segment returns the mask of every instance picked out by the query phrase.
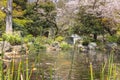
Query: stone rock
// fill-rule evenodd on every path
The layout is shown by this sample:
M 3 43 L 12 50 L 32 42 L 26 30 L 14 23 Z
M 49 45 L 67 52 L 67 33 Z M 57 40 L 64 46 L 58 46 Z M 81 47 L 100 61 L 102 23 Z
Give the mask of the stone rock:
M 85 53 L 87 53 L 89 49 L 88 50 L 88 46 L 84 46 L 81 44 L 79 44 L 78 47 L 80 50 L 81 51 Z
M 17 45 L 18 46 L 12 46 L 13 49 L 12 50 L 16 52 L 20 52 L 21 50 L 21 46 Z
M 0 44 L 0 54 L 2 52 L 2 48 L 3 48 L 3 52 L 7 52 L 11 51 L 11 46 L 9 42 L 5 41 L 1 41 Z
M 56 48 L 56 47 L 49 46 L 48 48 L 47 46 L 47 52 L 56 51 L 62 50 L 60 48 Z
M 12 52 L 16 54 L 19 54 L 23 52 L 26 52 L 25 46 L 17 45 L 16 46 L 12 46 Z
M 57 51 L 61 50 L 60 46 L 58 42 L 56 42 L 51 45 L 47 46 L 47 50 L 48 52 L 53 51 Z
M 88 46 L 89 49 L 91 50 L 95 50 L 97 46 L 98 45 L 94 42 L 90 42 Z
M 117 48 L 118 47 L 117 43 L 107 43 L 105 47 L 107 50 L 111 50 Z
M 80 48 L 80 51 L 85 52 L 89 52 L 89 50 L 95 50 L 97 48 L 97 44 L 93 42 L 89 43 L 88 46 L 85 46 L 81 44 L 78 45 L 78 48 Z
M 83 46 L 85 47 L 81 50 L 85 53 L 88 53 L 88 49 L 89 51 L 88 46 Z
M 80 45 L 79 43 L 78 48 L 84 48 L 84 47 L 81 43 Z
M 51 45 L 53 46 L 51 47 L 60 48 L 59 44 L 60 43 L 56 42 Z

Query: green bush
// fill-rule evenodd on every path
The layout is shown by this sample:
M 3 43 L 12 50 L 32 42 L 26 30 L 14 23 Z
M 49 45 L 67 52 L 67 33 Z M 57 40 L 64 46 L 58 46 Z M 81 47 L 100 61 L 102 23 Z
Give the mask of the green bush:
M 55 40 L 59 42 L 63 41 L 64 39 L 64 37 L 60 36 L 58 36 Z
M 25 43 L 32 42 L 34 39 L 32 35 L 30 34 L 24 37 L 24 41 Z
M 38 36 L 40 37 L 37 37 L 33 40 L 36 42 L 38 42 L 42 45 L 46 44 L 50 44 L 53 43 L 54 40 L 49 38 L 47 38 L 43 36 Z
M 44 37 L 38 36 L 40 37 L 37 37 L 34 39 L 35 43 L 44 44 L 45 44 L 46 38 Z
M 39 41 L 35 40 L 36 41 L 32 44 L 28 45 L 30 55 L 31 54 L 41 53 L 39 52 L 42 50 L 46 50 L 46 47 L 41 44 L 40 43 Z
M 3 34 L 2 36 L 3 40 L 10 42 L 11 45 L 20 45 L 22 42 L 21 37 L 18 35 L 12 35 L 8 34 L 10 35 L 6 34 Z
M 53 39 L 49 39 L 49 37 L 45 42 L 45 43 L 50 45 L 51 44 L 55 41 Z
M 117 42 L 118 41 L 118 37 L 114 35 L 115 36 L 107 36 L 106 40 L 108 41 L 106 42 Z
M 70 45 L 65 42 L 62 42 L 60 45 L 61 49 L 64 50 L 69 50 L 71 48 Z

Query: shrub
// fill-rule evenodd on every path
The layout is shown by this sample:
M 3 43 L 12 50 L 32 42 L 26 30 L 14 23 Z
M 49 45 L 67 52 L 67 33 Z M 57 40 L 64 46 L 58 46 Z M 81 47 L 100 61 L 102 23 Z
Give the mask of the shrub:
M 36 40 L 33 44 L 28 45 L 30 55 L 32 52 L 32 54 L 39 53 L 40 53 L 41 50 L 46 50 L 46 47 L 41 44 L 39 44 L 41 43 Z
M 45 43 L 50 45 L 51 44 L 55 41 L 53 39 L 49 39 L 49 37 L 45 42 Z
M 20 45 L 22 42 L 21 37 L 18 35 L 12 35 L 8 34 L 10 35 L 6 34 L 3 34 L 2 36 L 3 40 L 10 42 L 11 45 Z
M 59 42 L 63 41 L 64 39 L 64 37 L 60 36 L 58 36 L 55 40 Z
M 32 35 L 30 34 L 24 37 L 24 41 L 25 43 L 32 42 L 34 39 Z
M 43 45 L 45 44 L 49 44 L 53 43 L 54 40 L 49 38 L 47 38 L 43 36 L 38 36 L 40 37 L 37 37 L 33 40 L 36 42 L 38 42 Z
M 61 49 L 64 50 L 69 50 L 70 49 L 70 45 L 65 42 L 62 42 L 60 45 Z
M 115 36 L 107 36 L 106 40 L 109 42 L 117 42 L 118 38 L 118 37 L 114 35 Z
M 44 37 L 38 36 L 40 37 L 36 37 L 34 41 L 36 42 L 34 43 L 44 44 L 46 40 L 46 38 Z

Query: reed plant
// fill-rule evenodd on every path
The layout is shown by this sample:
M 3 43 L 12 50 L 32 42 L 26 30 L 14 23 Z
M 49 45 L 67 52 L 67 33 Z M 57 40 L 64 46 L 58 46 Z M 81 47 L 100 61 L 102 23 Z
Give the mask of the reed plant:
M 29 75 L 33 73 L 32 72 L 32 70 L 30 71 L 29 70 L 28 65 L 28 59 L 27 57 L 25 62 L 20 60 L 21 61 L 17 64 L 16 62 L 15 64 L 15 60 L 13 58 L 12 60 L 9 64 L 8 62 L 7 65 L 5 64 L 6 62 L 4 60 L 4 42 L 3 40 L 2 50 L 1 51 L 0 66 L 0 80 L 30 80 L 30 76 L 32 75 Z M 4 68 L 4 66 L 7 66 L 7 67 Z M 28 72 L 31 72 L 32 73 L 28 74 L 30 73 Z M 18 65 L 16 67 L 16 64 Z
M 36 68 L 35 64 L 37 64 L 39 60 L 39 64 L 40 62 L 40 56 L 36 55 L 34 59 L 35 59 L 33 63 L 32 61 L 32 65 L 31 62 L 30 64 L 29 57 L 27 57 L 29 53 L 27 51 L 26 54 L 27 55 L 25 59 L 22 60 L 22 59 L 18 62 L 16 63 L 15 59 L 11 59 L 13 60 L 11 61 L 6 69 L 3 69 L 4 60 L 3 62 L 1 58 L 0 65 L 0 80 L 40 80 L 38 79 L 45 80 L 46 80 L 45 72 L 46 71 L 39 66 Z M 49 80 L 53 80 L 53 74 L 52 67 L 50 67 L 48 71 L 49 77 L 48 75 Z M 33 70 L 34 69 L 36 70 Z M 34 79 L 33 78 L 34 76 Z
M 90 80 L 94 80 L 93 73 L 93 67 L 91 62 L 90 64 L 90 73 L 91 75 Z
M 107 62 L 103 63 L 100 71 L 100 80 L 116 80 L 117 78 L 116 71 L 117 73 L 116 67 L 117 67 L 113 60 L 114 60 L 114 53 L 113 50 L 110 54 Z M 90 63 L 90 80 L 95 80 L 95 75 L 93 74 L 95 74 L 92 63 Z
M 5 69 L 3 69 L 3 64 L 2 66 L 3 62 L 1 60 L 2 64 L 0 64 L 0 80 L 22 80 L 25 79 L 25 80 L 31 80 L 29 79 L 28 78 L 27 76 L 26 79 L 25 78 L 23 77 L 24 71 L 24 68 L 23 70 L 21 66 L 25 64 L 22 64 L 21 60 L 18 65 L 18 67 L 15 67 L 15 63 L 13 60 L 10 65 L 12 66 L 7 67 L 5 71 Z M 27 74 L 30 72 L 26 71 L 25 71 Z M 16 70 L 16 68 L 17 68 L 17 69 Z M 27 70 L 28 70 L 28 69 L 27 68 Z M 30 75 L 28 75 L 28 76 L 29 76 Z

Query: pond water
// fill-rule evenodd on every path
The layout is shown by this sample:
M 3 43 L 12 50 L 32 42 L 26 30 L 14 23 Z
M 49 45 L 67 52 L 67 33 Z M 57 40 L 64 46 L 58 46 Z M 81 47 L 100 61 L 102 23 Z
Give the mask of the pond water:
M 29 65 L 31 65 L 34 64 L 35 66 L 34 66 L 34 75 L 31 76 L 31 80 L 42 80 L 42 79 L 40 79 L 40 77 L 39 76 L 41 76 L 41 78 L 43 78 L 43 80 L 67 80 L 69 74 L 70 68 L 71 67 L 71 55 L 69 51 L 68 52 L 63 52 L 63 51 L 62 52 L 44 52 L 44 51 L 39 53 L 39 54 L 33 54 L 29 56 L 29 62 L 31 63 Z M 39 76 L 36 76 L 36 73 L 39 74 Z M 37 61 L 35 61 L 37 57 Z M 35 77 L 38 79 L 35 79 Z M 36 62 L 35 64 L 34 62 Z
M 93 72 L 94 78 L 94 80 L 101 80 L 100 78 L 101 74 L 101 70 L 102 70 L 104 65 L 106 64 L 105 69 L 104 75 L 105 77 L 108 73 L 108 71 L 107 71 L 109 66 L 108 66 L 110 55 L 108 52 L 94 51 L 90 51 L 87 53 L 79 52 L 79 50 L 70 50 L 68 51 L 52 52 L 48 52 L 42 51 L 38 54 L 31 54 L 27 57 L 28 61 L 28 67 L 30 71 L 29 72 L 30 76 L 30 80 L 90 80 L 90 63 L 92 63 Z M 114 56 L 112 65 L 116 65 L 117 66 L 115 74 L 116 74 L 116 76 L 115 80 L 120 80 L 120 63 L 120 56 L 118 51 L 116 55 Z M 26 59 L 27 58 L 22 58 L 23 63 Z M 105 80 L 107 80 L 107 78 L 102 79 Z M 114 79 L 109 79 L 112 80 Z M 24 65 L 26 65 L 25 63 Z

